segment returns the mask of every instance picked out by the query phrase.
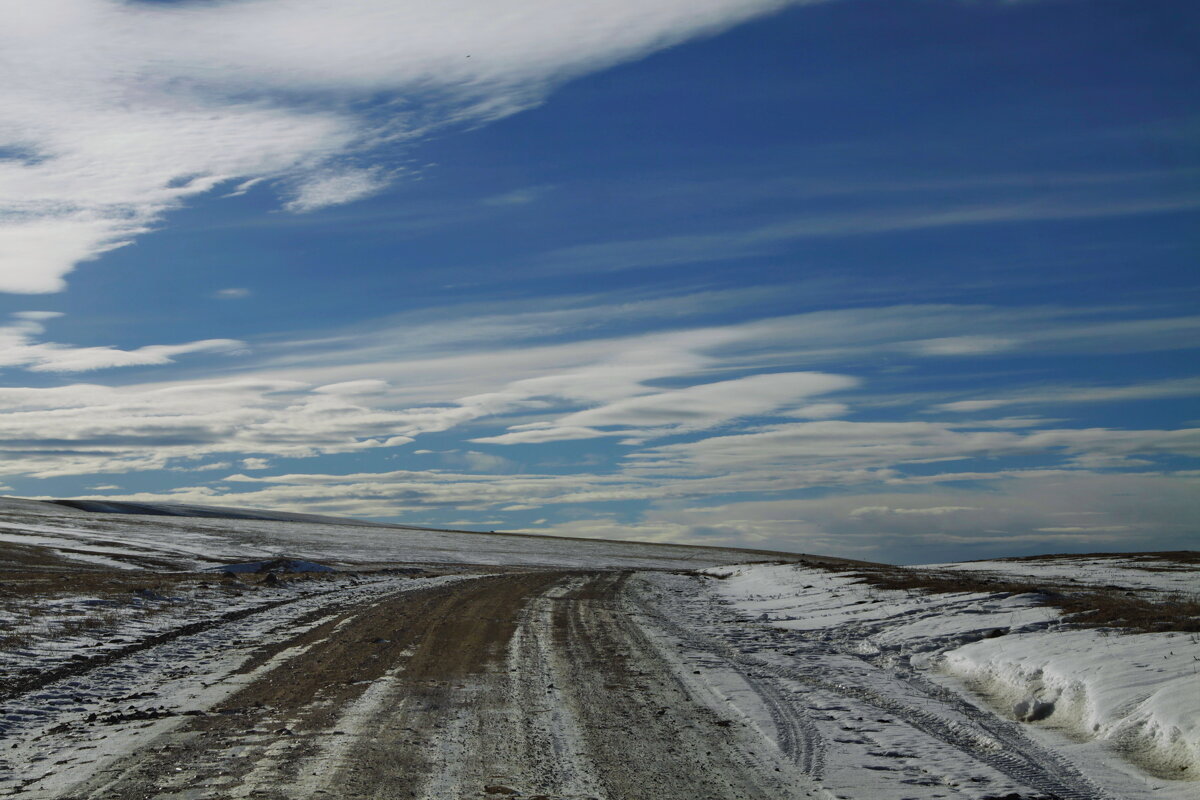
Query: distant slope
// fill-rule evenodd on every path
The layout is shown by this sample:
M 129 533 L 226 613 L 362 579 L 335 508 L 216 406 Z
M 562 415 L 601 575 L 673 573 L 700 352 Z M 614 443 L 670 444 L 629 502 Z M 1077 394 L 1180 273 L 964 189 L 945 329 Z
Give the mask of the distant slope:
M 413 564 L 462 564 L 504 567 L 542 567 L 596 569 L 683 569 L 758 561 L 806 561 L 852 563 L 841 559 L 774 551 L 427 528 L 250 509 L 84 500 L 33 500 L 0 497 L 0 566 L 87 566 L 95 568 L 198 569 L 224 563 L 288 556 L 327 563 L 361 566 Z

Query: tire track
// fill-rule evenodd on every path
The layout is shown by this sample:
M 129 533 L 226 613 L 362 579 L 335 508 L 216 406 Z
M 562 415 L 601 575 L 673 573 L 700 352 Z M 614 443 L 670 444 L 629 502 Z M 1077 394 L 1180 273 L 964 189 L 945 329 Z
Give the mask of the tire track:
M 826 743 L 818 728 L 808 715 L 791 700 L 786 692 L 782 691 L 770 676 L 766 676 L 757 664 L 747 664 L 744 659 L 735 659 L 728 657 L 732 650 L 723 649 L 706 637 L 699 637 L 694 630 L 685 627 L 673 616 L 662 613 L 653 600 L 643 592 L 631 590 L 641 609 L 651 617 L 657 628 L 722 662 L 739 675 L 761 700 L 771 717 L 776 730 L 778 746 L 799 769 L 818 781 L 824 773 Z
M 691 800 L 695 798 L 808 798 L 821 791 L 808 777 L 789 766 L 776 749 L 753 728 L 743 728 L 697 699 L 636 621 L 622 588 L 629 574 L 599 576 L 558 607 L 555 617 L 556 640 L 568 664 L 568 693 L 576 710 L 602 784 L 610 798 L 655 797 L 664 800 Z
M 260 710 L 230 706 L 230 698 L 248 686 L 289 673 L 289 659 L 304 655 L 311 639 L 364 609 L 395 597 L 458 578 L 437 578 L 412 581 L 389 579 L 306 594 L 248 608 L 171 630 L 128 646 L 122 658 L 105 658 L 81 665 L 67 675 L 49 674 L 38 689 L 10 698 L 23 712 L 9 715 L 4 733 L 7 747 L 0 755 L 0 794 L 24 791 L 38 797 L 56 797 L 67 785 L 105 785 L 148 766 L 151 771 L 162 769 L 162 759 L 140 755 L 150 743 L 174 730 L 186 732 L 184 738 L 205 738 L 207 729 L 229 723 L 243 729 Z
M 748 655 L 726 641 L 715 627 L 701 625 L 703 630 L 687 626 L 678 620 L 679 607 L 668 613 L 643 592 L 646 607 L 658 624 L 692 648 L 734 664 L 744 676 L 767 675 L 835 693 L 892 715 L 912 727 L 951 746 L 980 762 L 1054 800 L 1113 800 L 1110 796 L 1058 755 L 1042 748 L 1026 736 L 1017 726 L 971 704 L 951 691 L 924 681 L 888 673 L 915 693 L 933 700 L 964 718 L 966 725 L 861 685 L 830 678 L 814 669 L 773 663 Z M 794 637 L 772 649 L 780 652 L 798 649 Z M 749 620 L 737 619 L 732 621 L 739 631 L 744 631 Z M 762 636 L 776 637 L 773 631 L 761 631 Z M 820 647 L 832 650 L 832 645 L 823 642 Z

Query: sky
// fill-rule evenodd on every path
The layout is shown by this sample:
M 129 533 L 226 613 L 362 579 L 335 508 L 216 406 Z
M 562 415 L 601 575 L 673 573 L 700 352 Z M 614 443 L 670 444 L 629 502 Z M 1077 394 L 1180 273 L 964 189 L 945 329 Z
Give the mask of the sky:
M 50 0 L 6 3 L 0 48 L 0 492 L 21 497 L 95 497 L 293 510 L 426 525 L 786 550 L 909 564 L 1054 552 L 1195 549 L 1200 541 L 1200 92 L 1200 7 L 1191 0 L 441 0 Z

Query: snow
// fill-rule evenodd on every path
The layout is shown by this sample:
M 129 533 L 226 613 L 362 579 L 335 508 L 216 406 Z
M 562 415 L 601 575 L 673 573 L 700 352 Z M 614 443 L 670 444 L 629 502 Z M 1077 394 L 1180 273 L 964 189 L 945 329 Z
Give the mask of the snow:
M 1107 772 L 1109 781 L 1128 783 L 1121 796 L 1132 796 L 1149 786 L 1155 797 L 1193 797 L 1200 777 L 1200 635 L 1183 633 L 1126 633 L 1109 629 L 1079 629 L 1066 626 L 1055 609 L 1037 605 L 1037 595 L 975 592 L 943 593 L 881 589 L 867 584 L 860 576 L 791 564 L 714 567 L 703 571 L 717 597 L 749 620 L 793 632 L 881 664 L 916 670 L 927 678 L 1026 725 L 1031 734 L 1051 743 L 1088 773 Z M 1057 577 L 1098 585 L 1141 586 L 1146 593 L 1177 592 L 1191 570 L 1170 564 L 1150 572 L 1110 559 L 1095 559 L 1078 570 L 1060 563 L 990 562 L 977 569 L 1034 581 Z M 827 658 L 831 670 L 848 669 Z M 1114 755 L 1127 766 L 1113 769 Z M 974 569 L 974 564 L 943 567 Z
M 116 662 L 95 667 L 79 675 L 67 675 L 36 690 L 0 702 L 0 737 L 6 744 L 0 752 L 0 794 L 16 793 L 26 781 L 38 780 L 40 788 L 51 796 L 160 734 L 180 725 L 187 717 L 178 713 L 148 722 L 137 720 L 106 725 L 102 736 L 96 737 L 80 724 L 90 713 L 102 716 L 134 709 L 166 707 L 174 712 L 212 707 L 278 664 L 299 654 L 303 648 L 287 648 L 254 670 L 238 671 L 260 649 L 262 643 L 315 628 L 337 615 L 313 616 L 328 606 L 330 592 L 347 605 L 402 591 L 409 591 L 468 580 L 471 576 L 452 575 L 423 578 L 384 576 L 369 579 L 333 578 L 314 589 L 297 586 L 267 590 L 239 608 L 261 607 L 262 612 L 143 648 Z M 120 633 L 140 639 L 179 628 L 198 619 L 216 621 L 220 609 L 191 602 L 184 604 L 156 604 L 169 610 L 142 629 L 123 626 Z M 10 661 L 44 673 L 75 653 L 104 654 L 82 641 L 60 641 L 55 649 L 45 641 L 23 653 L 7 652 Z M 73 730 L 64 736 L 47 736 L 52 727 L 66 723 Z
M 936 653 L 945 648 L 981 638 L 999 629 L 1010 630 L 1043 627 L 1059 617 L 1055 610 L 1037 605 L 1034 595 L 982 595 L 971 593 L 929 594 L 871 587 L 854 575 L 788 565 L 707 568 L 703 574 L 726 578 L 718 584 L 719 592 L 746 613 L 778 628 L 818 632 L 851 639 L 853 649 L 863 653 L 891 653 L 897 656 L 915 657 L 922 665 L 929 659 L 921 655 Z
M 149 558 L 178 569 L 203 569 L 222 564 L 276 559 L 281 553 L 302 554 L 306 559 L 331 564 L 472 564 L 484 566 L 531 566 L 612 569 L 686 569 L 745 561 L 754 555 L 742 550 L 506 534 L 474 533 L 325 522 L 90 513 L 49 503 L 0 498 L 0 541 L 48 548 L 66 560 L 102 559 L 139 566 Z
M 1158 775 L 1181 777 L 1200 769 L 1200 651 L 1198 635 L 1179 633 L 1115 635 L 1103 630 L 1069 630 L 985 640 L 964 646 L 944 654 L 944 668 L 988 696 L 1017 718 L 1046 720 L 1076 736 L 1106 741 Z
M 1151 557 L 1060 556 L 1043 560 L 1024 559 L 981 561 L 929 565 L 925 568 L 981 572 L 1001 577 L 1043 580 L 1066 584 L 1072 583 L 1137 590 L 1149 590 L 1166 593 L 1179 592 L 1195 594 L 1200 592 L 1200 564 L 1189 564 Z
M 143 674 L 155 676 L 161 701 L 182 709 L 213 700 L 212 682 L 236 669 L 256 646 L 294 625 L 336 593 L 348 601 L 468 577 L 399 578 L 400 569 L 361 578 L 344 566 L 444 565 L 679 570 L 700 568 L 705 580 L 665 572 L 643 573 L 635 583 L 713 641 L 711 648 L 665 626 L 660 649 L 695 694 L 737 709 L 743 722 L 766 733 L 797 721 L 779 717 L 779 704 L 802 703 L 820 740 L 835 743 L 820 756 L 823 784 L 840 795 L 901 800 L 923 785 L 981 800 L 1023 788 L 999 763 L 946 746 L 964 730 L 991 731 L 977 715 L 995 712 L 1113 794 L 1128 800 L 1195 798 L 1200 784 L 1200 635 L 1071 628 L 1039 593 L 979 592 L 938 593 L 874 587 L 856 573 L 793 563 L 745 564 L 746 551 L 336 524 L 328 521 L 167 517 L 91 513 L 40 502 L 0 499 L 0 542 L 36 547 L 83 568 L 141 569 L 148 563 L 178 570 L 256 572 L 281 562 L 290 571 L 338 571 L 281 587 L 191 581 L 157 594 L 9 596 L 0 609 L 5 645 L 0 651 L 0 673 L 16 676 L 60 669 L 74 660 L 100 657 L 86 681 L 67 676 L 29 696 L 33 705 L 0 704 L 0 734 L 18 746 L 8 764 L 58 761 L 64 778 L 76 768 L 61 759 L 83 757 L 39 739 L 53 720 L 111 710 L 115 698 L 136 688 L 128 670 L 103 661 L 193 622 L 215 622 L 234 611 L 262 609 L 244 620 L 167 641 L 128 656 Z M 1106 589 L 1158 601 L 1200 593 L 1200 565 L 1163 556 L 1090 556 L 931 565 L 914 569 L 945 574 L 968 573 L 1043 586 Z M 547 651 L 544 643 L 516 637 L 510 658 L 535 672 Z M 113 759 L 132 743 L 135 728 L 119 728 L 95 756 Z M 579 733 L 558 720 L 560 740 L 573 743 Z M 0 788 L 19 777 L 0 760 Z M 553 598 L 525 613 L 548 614 Z M 155 731 L 177 723 L 159 719 Z

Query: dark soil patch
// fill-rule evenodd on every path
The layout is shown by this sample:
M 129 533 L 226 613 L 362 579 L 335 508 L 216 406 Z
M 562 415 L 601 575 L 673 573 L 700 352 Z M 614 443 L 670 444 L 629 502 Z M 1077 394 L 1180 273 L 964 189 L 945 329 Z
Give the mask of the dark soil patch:
M 1200 595 L 1135 593 L 1119 587 L 1079 586 L 1042 580 L 1023 580 L 950 570 L 931 570 L 897 567 L 880 567 L 861 569 L 827 566 L 830 571 L 849 572 L 870 585 L 885 589 L 910 590 L 937 593 L 977 593 L 1010 595 L 1025 594 L 1035 597 L 1039 603 L 1060 609 L 1068 623 L 1076 627 L 1122 629 L 1137 632 L 1200 632 Z M 1161 558 L 1164 554 L 1151 554 Z

